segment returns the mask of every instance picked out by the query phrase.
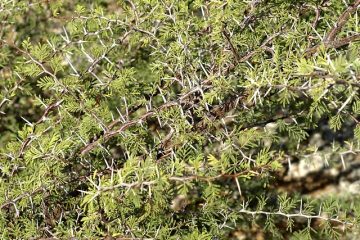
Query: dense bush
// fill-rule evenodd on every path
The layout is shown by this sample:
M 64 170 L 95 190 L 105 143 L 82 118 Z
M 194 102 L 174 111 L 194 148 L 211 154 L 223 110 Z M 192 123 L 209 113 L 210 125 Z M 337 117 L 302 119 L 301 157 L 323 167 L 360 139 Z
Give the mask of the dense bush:
M 356 187 L 359 181 L 360 115 L 359 0 L 254 0 L 250 1 L 190 0 L 179 1 L 169 0 L 43 0 L 1 0 L 0 7 L 0 239 L 74 238 L 81 239 L 304 239 L 356 238 L 360 213 L 360 200 Z M 321 166 L 296 176 L 293 169 L 302 165 L 304 161 Z M 340 180 L 346 176 L 349 181 L 348 191 L 338 193 Z M 337 190 L 321 194 L 315 193 L 331 185 Z

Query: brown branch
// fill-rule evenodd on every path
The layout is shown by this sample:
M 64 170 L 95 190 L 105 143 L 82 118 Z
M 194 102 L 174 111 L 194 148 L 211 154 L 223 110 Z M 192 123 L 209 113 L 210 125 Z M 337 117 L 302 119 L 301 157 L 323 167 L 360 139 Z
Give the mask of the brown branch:
M 193 131 L 204 131 L 209 122 L 213 122 L 216 120 L 226 117 L 226 113 L 240 106 L 246 109 L 254 106 L 254 102 L 243 102 L 242 99 L 246 98 L 245 96 L 239 97 L 239 94 L 234 94 L 229 100 L 222 104 L 217 105 L 213 106 L 209 113 L 207 117 L 201 120 L 193 127 Z M 283 120 L 290 119 L 301 116 L 305 116 L 303 112 L 295 112 L 297 113 L 290 114 L 290 113 L 274 117 L 260 121 L 254 124 L 246 125 L 239 130 L 243 130 L 256 127 L 264 126 L 269 123 L 277 121 L 282 119 Z M 360 87 L 360 83 L 356 82 L 337 79 L 337 77 L 332 75 L 325 75 L 315 72 L 312 74 L 306 75 L 302 75 L 302 77 L 317 77 L 325 79 L 326 78 L 331 78 L 335 81 L 329 84 L 328 89 L 337 85 L 343 85 L 355 87 Z M 307 97 L 306 93 L 312 89 L 317 86 L 305 86 L 303 87 L 287 85 L 280 85 L 269 85 L 261 86 L 261 88 L 271 88 L 282 91 L 280 90 L 286 89 L 290 91 L 298 93 L 299 95 Z M 162 150 L 165 154 L 161 156 L 158 160 L 160 160 L 168 156 L 173 148 L 175 144 L 168 143 L 167 148 Z M 240 101 L 243 104 L 239 104 Z
M 317 7 L 313 6 L 314 8 L 315 14 L 315 18 L 312 24 L 313 29 L 315 29 L 317 27 L 320 17 L 320 9 Z
M 240 23 L 239 35 L 240 34 L 245 30 L 245 28 L 258 19 L 258 16 L 255 15 L 257 8 L 263 1 L 264 0 L 256 0 L 250 2 L 248 7 L 245 11 L 244 13 L 246 14 L 249 12 L 250 12 L 248 15 L 244 16 L 244 20 Z
M 258 48 L 259 49 L 255 49 L 243 55 L 236 64 L 229 64 L 223 72 L 222 75 L 226 75 L 233 70 L 234 70 L 238 63 L 242 63 L 247 61 L 255 55 L 259 50 L 260 49 L 262 49 L 268 52 L 273 55 L 274 53 L 274 52 L 271 48 L 267 46 L 275 37 L 279 36 L 282 32 L 282 31 L 279 32 L 274 34 L 268 37 Z
M 338 40 L 336 40 L 329 44 L 329 46 L 336 49 L 337 48 L 339 48 L 349 44 L 350 43 L 355 42 L 360 40 L 360 34 L 354 34 L 354 35 L 342 38 Z
M 270 36 L 260 45 L 259 49 L 268 50 L 267 43 L 268 45 L 271 41 L 282 33 L 282 31 L 280 31 Z M 245 62 L 255 55 L 258 51 L 258 49 L 256 49 L 246 54 L 238 60 L 240 61 L 238 62 Z
M 80 154 L 83 155 L 87 153 L 96 147 L 100 142 L 101 141 L 105 142 L 107 141 L 114 136 L 119 134 L 121 133 L 130 127 L 136 125 L 136 124 L 140 124 L 158 112 L 160 112 L 165 109 L 167 109 L 173 106 L 177 106 L 181 103 L 182 103 L 184 99 L 180 98 L 177 102 L 177 100 L 169 102 L 166 103 L 162 105 L 155 110 L 151 110 L 145 113 L 138 118 L 137 119 L 128 121 L 123 124 L 119 129 L 104 133 L 102 137 L 102 139 L 98 139 L 88 144 L 80 150 Z
M 329 32 L 326 36 L 324 40 L 324 42 L 329 43 L 333 41 L 346 23 L 350 17 L 350 15 L 356 11 L 358 6 L 360 5 L 360 0 L 356 0 L 353 4 L 349 5 L 347 9 L 342 13 L 335 24 L 335 25 Z
M 150 110 L 143 114 L 135 120 L 131 120 L 124 122 L 119 129 L 111 131 L 106 132 L 101 136 L 97 139 L 89 143 L 84 147 L 80 150 L 80 154 L 83 155 L 87 153 L 93 149 L 102 142 L 106 142 L 112 137 L 121 133 L 130 127 L 144 122 L 155 114 L 171 107 L 176 106 L 187 103 L 185 100 L 189 97 L 196 92 L 204 90 L 199 87 L 194 87 L 185 94 L 174 100 L 169 102 L 165 103 L 154 110 Z M 122 121 L 117 119 L 112 121 L 106 129 L 111 129 L 117 124 Z M 211 84 L 211 82 L 207 80 L 203 81 L 204 86 L 207 86 L 207 84 Z
M 236 64 L 243 62 L 245 62 L 258 52 L 256 51 L 258 50 L 254 50 L 248 53 L 241 57 L 238 52 L 231 40 L 229 33 L 227 31 L 225 26 L 224 25 L 222 33 L 225 37 L 230 46 L 232 52 L 235 58 L 236 62 Z M 241 22 L 240 27 L 239 34 L 241 34 L 247 26 L 251 24 L 255 19 L 256 21 L 256 15 L 254 14 L 256 7 L 263 1 L 261 0 L 254 0 L 256 1 L 251 1 L 249 5 L 249 10 L 252 12 L 247 16 L 246 16 L 242 23 Z M 279 32 L 269 37 L 261 44 L 259 48 L 270 52 L 273 53 L 266 45 L 272 41 L 274 37 L 278 36 L 282 32 Z M 236 66 L 234 65 L 229 68 L 231 69 L 230 70 Z
M 15 92 L 17 89 L 21 88 L 20 85 L 23 81 L 24 83 L 24 79 L 20 79 L 20 81 L 15 83 L 15 86 L 11 89 L 7 91 L 5 95 L 3 100 L 0 103 L 0 109 L 1 111 L 1 109 L 5 104 L 6 103 L 11 101 L 10 98 L 11 93 Z M 6 114 L 4 113 L 0 111 L 0 115 L 1 114 Z M 0 43 L 1 45 L 1 41 Z
M 335 40 L 331 42 L 327 43 L 324 42 L 323 45 L 324 43 L 325 48 L 332 48 L 336 49 L 349 44 L 360 40 L 360 34 L 356 34 L 348 37 L 345 37 L 339 40 Z M 319 48 L 322 45 L 320 44 L 317 45 L 306 49 L 304 53 L 305 56 L 310 56 L 315 53 L 316 53 Z
M 237 64 L 238 62 L 239 64 L 240 57 L 237 50 L 236 49 L 233 44 L 230 38 L 229 34 L 226 29 L 225 26 L 222 32 L 229 44 L 235 58 Z
M 252 168 L 231 174 L 223 173 L 213 176 L 187 175 L 189 176 L 171 176 L 167 177 L 168 180 L 174 182 L 178 182 L 195 181 L 193 180 L 200 181 L 204 181 L 209 182 L 224 179 L 234 178 L 248 174 L 251 174 L 256 176 L 260 175 L 263 170 L 271 170 L 271 162 L 269 162 L 264 164 L 252 167 Z M 102 187 L 97 190 L 101 191 L 107 191 L 122 187 L 129 188 L 135 187 L 143 185 L 153 185 L 157 182 L 153 180 L 151 181 L 138 181 L 130 183 L 120 183 L 116 185 L 107 187 Z M 108 174 L 112 172 L 107 169 L 104 171 L 98 172 L 98 176 L 102 176 L 107 173 Z M 84 175 L 79 177 L 75 180 L 83 181 L 88 179 L 88 175 Z
M 175 176 L 169 177 L 169 180 L 174 181 L 178 181 L 183 182 L 196 180 L 199 181 L 203 181 L 210 182 L 215 180 L 224 179 L 234 178 L 248 174 L 259 175 L 260 175 L 262 171 L 267 169 L 271 171 L 271 165 L 270 167 L 268 162 L 267 164 L 259 165 L 251 169 L 247 169 L 240 172 L 235 173 L 231 174 L 219 174 L 215 176 L 201 176 L 197 175 L 183 176 Z
M 328 33 L 322 42 L 325 46 L 327 48 L 338 48 L 360 39 L 360 34 L 356 34 L 352 36 L 341 38 L 343 39 L 337 40 L 336 41 L 336 37 L 339 33 L 350 17 L 352 13 L 354 13 L 357 9 L 360 4 L 360 0 L 356 0 L 353 4 L 348 6 L 348 7 L 340 16 L 335 25 Z M 316 53 L 319 48 L 322 45 L 320 44 L 317 45 L 306 49 L 304 53 L 305 56 L 310 56 L 315 53 Z
M 60 106 L 60 105 L 63 101 L 64 100 L 60 100 L 48 106 L 44 111 L 42 115 L 38 120 L 38 121 L 33 124 L 34 126 L 38 125 L 43 122 L 45 121 L 46 117 L 50 114 L 51 110 L 52 110 Z M 24 152 L 26 148 L 30 143 L 32 139 L 32 135 L 29 135 L 24 141 L 21 146 L 18 156 L 21 157 L 23 157 Z
M 131 120 L 124 123 L 119 129 L 107 132 L 102 135 L 102 137 L 88 144 L 80 150 L 80 154 L 83 155 L 87 153 L 93 149 L 101 143 L 99 142 L 106 142 L 112 137 L 121 133 L 130 127 L 135 125 L 140 124 L 148 119 L 158 112 L 160 112 L 173 106 L 181 106 L 181 104 L 186 103 L 185 100 L 188 97 L 193 93 L 197 91 L 196 87 L 178 99 L 164 104 L 159 107 L 155 110 L 151 110 L 145 113 L 135 120 Z M 243 96 L 239 96 L 239 94 L 235 94 L 232 98 L 227 101 L 226 103 L 213 106 L 212 110 L 209 112 L 209 116 L 214 120 L 224 117 L 227 111 L 237 107 L 240 100 L 246 98 Z M 301 87 L 285 85 L 267 85 L 262 87 L 270 88 L 269 87 L 280 90 L 285 89 L 303 94 L 312 89 L 312 87 Z M 319 77 L 323 78 L 330 77 L 334 78 L 335 83 L 328 85 L 331 87 L 336 84 L 341 85 L 351 85 L 355 87 L 360 87 L 360 83 L 347 81 L 343 80 L 335 79 L 335 76 L 327 75 L 318 75 L 314 74 L 308 75 L 308 77 Z M 206 124 L 207 120 L 203 119 L 197 123 L 194 129 L 198 131 L 203 129 Z M 242 107 L 247 108 L 253 107 L 254 103 L 253 102 L 243 103 Z M 114 126 L 114 123 L 111 123 L 109 129 Z
M 127 118 L 129 117 L 143 107 L 145 106 L 141 103 L 141 104 L 129 108 Z M 158 95 L 162 93 L 161 92 L 159 89 L 164 90 L 165 88 L 169 88 L 164 81 L 154 94 L 151 95 L 151 97 L 159 96 Z M 118 124 L 122 122 L 122 120 L 121 118 L 117 118 L 111 122 L 110 123 L 107 128 L 111 130 L 113 128 Z M 210 80 L 205 80 L 203 81 L 202 82 L 203 90 L 211 86 L 211 84 L 212 84 Z M 196 87 L 194 88 L 192 88 L 188 93 L 184 94 L 181 98 L 182 99 L 186 98 L 186 97 L 194 92 L 198 91 L 198 88 Z
M 40 192 L 42 192 L 46 191 L 46 188 L 45 188 L 42 186 L 38 188 L 31 192 L 26 192 L 21 194 L 15 198 L 11 200 L 9 200 L 4 203 L 0 206 L 0 209 L 2 209 L 8 206 L 9 205 L 14 204 L 25 197 L 30 196 L 30 197 L 35 195 L 36 194 Z

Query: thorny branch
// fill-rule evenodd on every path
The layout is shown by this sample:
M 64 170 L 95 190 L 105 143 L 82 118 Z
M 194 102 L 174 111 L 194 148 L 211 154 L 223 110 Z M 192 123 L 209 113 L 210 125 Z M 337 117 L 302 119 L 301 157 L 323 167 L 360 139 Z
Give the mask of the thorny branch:
M 105 132 L 102 137 L 102 140 L 105 142 L 113 136 L 118 134 L 122 132 L 128 128 L 144 121 L 148 118 L 154 115 L 156 111 L 148 111 L 136 120 L 129 121 L 123 124 L 119 129 L 115 131 Z M 175 101 L 166 103 L 159 107 L 157 111 L 161 111 L 162 109 L 166 109 L 173 106 L 183 103 L 183 100 L 190 94 L 186 94 Z M 91 142 L 84 147 L 80 150 L 81 155 L 87 153 L 100 144 L 101 139 L 98 139 L 92 142 Z M 260 45 L 259 49 L 264 49 L 268 43 L 269 43 L 276 37 L 280 35 L 280 31 L 270 36 Z M 245 55 L 240 59 L 239 59 L 238 63 L 245 62 L 256 54 L 259 50 L 253 50 Z M 114 120 L 106 129 L 111 129 L 114 125 L 121 121 L 119 120 Z M 193 93 L 197 91 L 204 91 L 198 88 L 199 87 L 195 87 L 188 92 Z M 237 52 L 233 45 L 233 52 L 237 54 Z M 227 36 L 227 33 L 224 32 L 224 35 Z M 205 80 L 204 83 L 208 83 Z M 228 39 L 230 42 L 231 43 L 230 39 Z
M 280 211 L 274 212 L 260 211 L 262 210 L 254 211 L 248 210 L 244 208 L 240 210 L 239 209 L 239 213 L 242 213 L 254 216 L 257 215 L 264 215 L 268 216 L 273 215 L 282 216 L 288 218 L 305 218 L 310 220 L 315 219 L 326 221 L 343 225 L 345 226 L 348 225 L 352 226 L 353 224 L 349 222 L 343 221 L 339 219 L 327 217 L 319 215 L 309 215 L 302 213 L 285 213 Z
M 102 142 L 106 142 L 112 137 L 121 133 L 130 127 L 135 125 L 144 122 L 149 118 L 153 116 L 157 113 L 174 106 L 182 106 L 180 105 L 188 102 L 184 101 L 191 95 L 189 93 L 194 93 L 201 90 L 197 87 L 192 88 L 188 94 L 185 94 L 176 100 L 168 102 L 162 105 L 155 110 L 148 111 L 136 119 L 128 121 L 122 124 L 122 126 L 116 130 L 109 131 L 104 133 L 101 138 L 91 142 L 81 149 L 80 153 L 83 155 L 87 153 L 96 147 Z M 240 100 L 245 97 L 236 94 L 226 103 L 215 106 L 213 106 L 208 115 L 211 116 L 215 119 L 222 118 L 227 111 L 229 107 L 232 109 L 236 108 L 238 105 Z M 288 85 L 265 85 L 260 88 L 271 88 L 279 90 L 287 89 L 301 94 L 305 93 L 311 90 L 316 87 L 316 85 L 310 86 L 299 87 Z M 328 88 L 330 88 L 336 85 L 351 85 L 354 87 L 360 87 L 360 83 L 356 82 L 346 81 L 339 79 L 335 76 L 329 75 L 318 75 L 315 71 L 314 74 L 307 75 L 310 77 L 331 78 L 335 81 L 329 84 Z M 196 130 L 202 129 L 208 120 L 204 119 L 197 123 L 195 127 Z M 254 102 L 247 102 L 249 103 L 242 102 L 241 108 L 247 109 L 254 106 Z M 112 129 L 117 123 L 122 122 L 119 120 L 114 120 L 106 129 Z
M 348 44 L 352 42 L 360 40 L 359 34 L 356 34 L 352 36 L 345 37 L 339 40 L 336 40 L 337 35 L 339 34 L 346 23 L 349 19 L 351 15 L 352 14 L 356 11 L 360 4 L 360 0 L 356 0 L 353 4 L 349 5 L 345 11 L 340 15 L 335 25 L 327 34 L 324 38 L 322 42 L 325 46 L 327 48 L 338 48 Z M 309 48 L 305 50 L 305 56 L 309 56 L 317 52 L 321 44 Z
M 34 126 L 36 126 L 45 121 L 47 117 L 50 113 L 53 110 L 59 107 L 63 100 L 60 100 L 46 107 L 43 114 L 42 115 L 33 125 Z M 31 136 L 30 134 L 23 142 L 20 149 L 18 156 L 19 157 L 23 157 L 24 152 L 26 148 L 31 142 L 33 138 L 32 134 Z
M 329 32 L 324 39 L 324 43 L 327 44 L 328 44 L 335 40 L 336 37 L 340 32 L 343 27 L 346 23 L 350 17 L 357 9 L 360 4 L 360 0 L 355 0 L 353 4 L 350 4 L 347 8 L 339 17 L 335 25 Z

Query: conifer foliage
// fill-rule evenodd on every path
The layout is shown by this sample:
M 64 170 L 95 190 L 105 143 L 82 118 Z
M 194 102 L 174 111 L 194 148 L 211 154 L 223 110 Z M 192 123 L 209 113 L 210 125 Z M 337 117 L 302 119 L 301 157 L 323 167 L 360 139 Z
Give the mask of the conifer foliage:
M 347 176 L 353 188 L 359 182 L 360 126 L 360 65 L 359 0 L 186 0 L 182 1 L 168 0 L 1 0 L 0 6 L 0 239 L 7 239 L 219 239 L 331 239 L 344 237 L 356 238 L 360 219 L 359 191 L 352 190 L 345 193 L 316 194 L 315 190 L 339 185 L 339 179 Z M 320 170 L 297 178 L 288 178 L 304 159 L 310 164 L 323 164 Z M 313 141 L 320 133 L 321 145 Z

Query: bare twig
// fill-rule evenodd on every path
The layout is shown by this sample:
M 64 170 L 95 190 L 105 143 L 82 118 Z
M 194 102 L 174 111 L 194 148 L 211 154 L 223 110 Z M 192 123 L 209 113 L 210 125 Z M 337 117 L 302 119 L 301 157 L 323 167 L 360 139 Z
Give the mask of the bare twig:
M 239 62 L 240 58 L 240 57 L 237 50 L 236 49 L 233 44 L 230 38 L 229 34 L 226 29 L 225 26 L 222 32 L 229 44 L 234 56 L 237 63 Z

